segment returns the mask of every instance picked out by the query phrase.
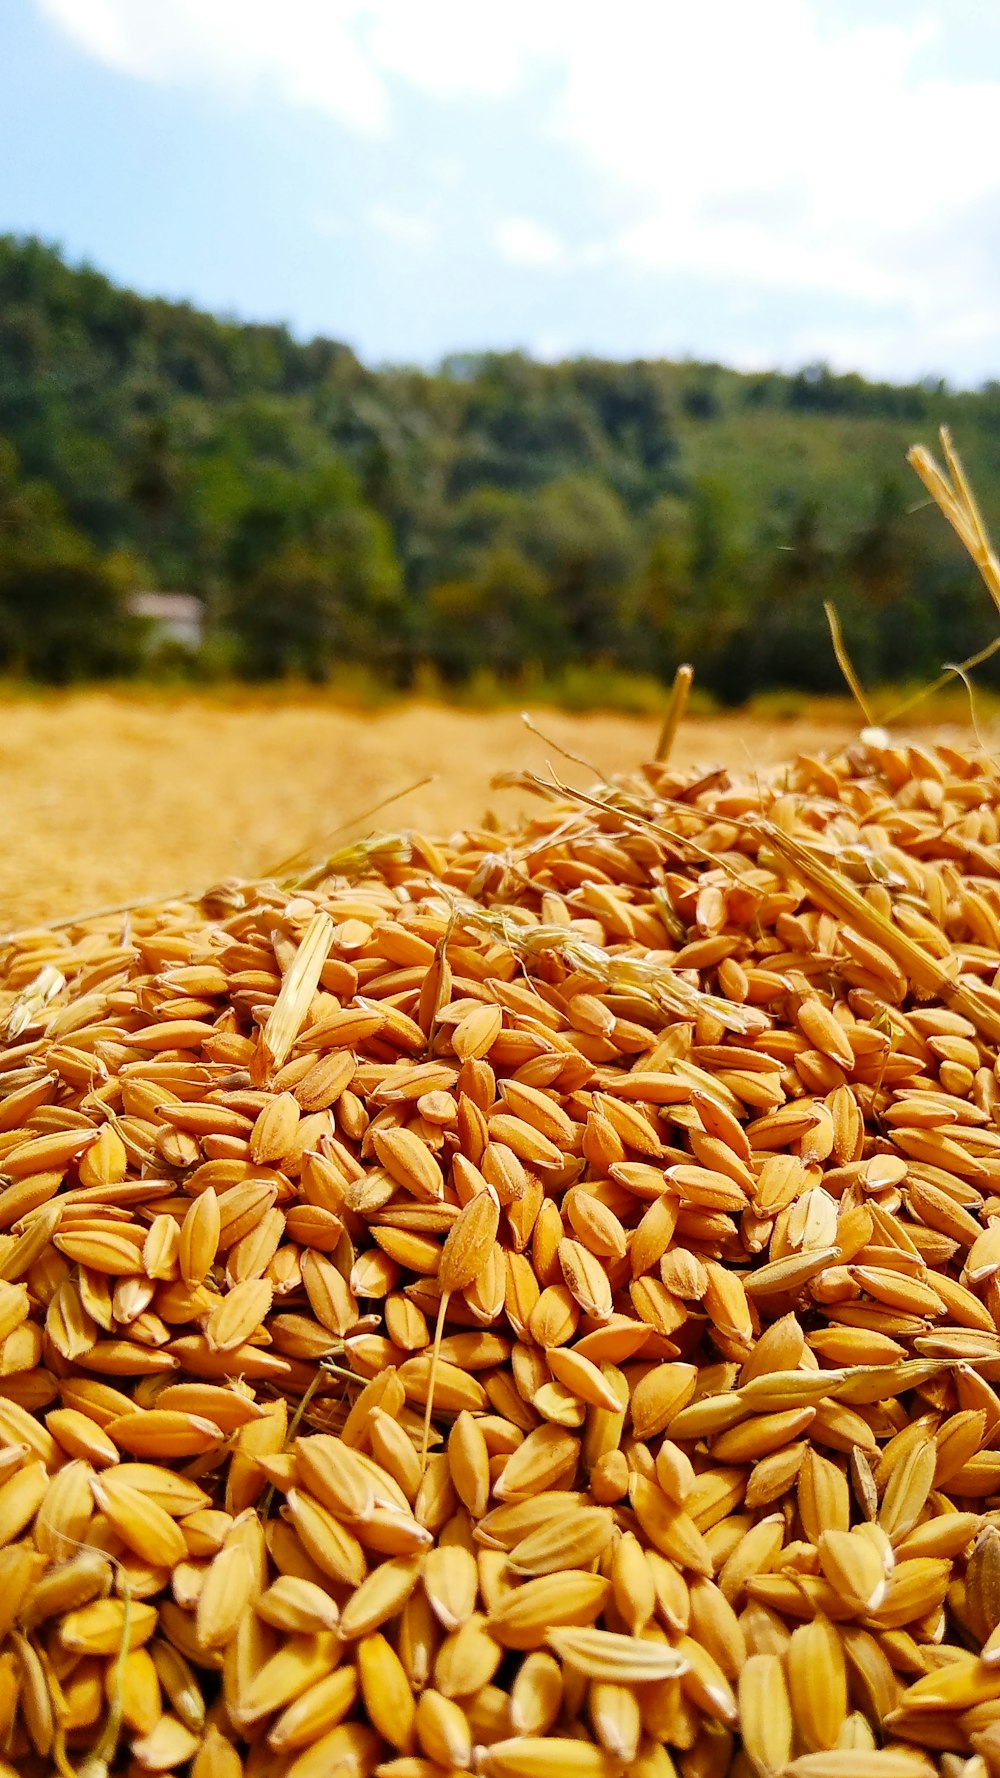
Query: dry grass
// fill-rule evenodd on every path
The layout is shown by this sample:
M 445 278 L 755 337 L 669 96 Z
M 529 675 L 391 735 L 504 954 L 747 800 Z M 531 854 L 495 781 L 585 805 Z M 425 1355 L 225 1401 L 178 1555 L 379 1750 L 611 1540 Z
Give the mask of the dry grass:
M 89 691 L 8 703 L 0 727 L 0 757 L 7 835 L 0 871 L 0 930 L 142 896 L 198 888 L 231 874 L 256 875 L 426 773 L 438 779 L 385 812 L 382 822 L 444 832 L 479 820 L 488 806 L 510 816 L 525 800 L 514 793 L 490 794 L 489 781 L 499 769 L 542 769 L 554 752 L 528 732 L 515 711 L 480 714 L 429 706 L 411 706 L 369 715 L 273 699 L 226 704 L 211 696 L 141 697 Z M 851 730 L 845 720 L 774 723 L 734 716 L 685 721 L 672 757 L 682 764 L 719 761 L 746 768 L 835 743 Z M 552 739 L 584 755 L 605 773 L 634 767 L 656 744 L 657 722 L 612 715 L 572 716 L 547 712 L 538 719 Z

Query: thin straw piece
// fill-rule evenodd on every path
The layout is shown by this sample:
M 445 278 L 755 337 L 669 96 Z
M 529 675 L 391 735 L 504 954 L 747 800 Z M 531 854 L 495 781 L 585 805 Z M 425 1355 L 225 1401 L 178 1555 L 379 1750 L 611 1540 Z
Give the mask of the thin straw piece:
M 992 547 L 970 485 L 947 427 L 942 427 L 940 434 L 942 447 L 951 476 L 951 482 L 926 447 L 917 444 L 908 451 L 907 460 L 919 476 L 970 554 L 996 606 L 1000 611 L 1000 564 Z
M 893 708 L 881 718 L 882 727 L 887 725 L 951 683 L 954 678 L 961 677 L 993 656 L 1000 648 L 1000 635 L 962 663 L 946 667 L 935 681 L 915 693 Z
M 657 763 L 666 763 L 669 759 L 678 730 L 685 713 L 694 676 L 694 667 L 685 663 L 678 667 L 674 678 L 670 702 L 661 731 L 654 757 Z
M 845 680 L 869 727 L 877 726 L 877 720 L 868 702 L 847 650 L 835 605 L 830 601 L 824 601 L 824 610 L 830 631 L 832 644 L 837 661 Z
M 807 884 L 814 898 L 829 912 L 844 918 L 859 932 L 884 948 L 905 972 L 912 985 L 923 994 L 938 995 L 949 1005 L 969 1019 L 981 1034 L 1000 1042 L 1000 1016 L 976 992 L 953 980 L 929 953 L 903 933 L 892 921 L 882 916 L 847 880 L 828 867 L 811 851 L 770 822 L 761 821 L 759 827 L 781 859 Z

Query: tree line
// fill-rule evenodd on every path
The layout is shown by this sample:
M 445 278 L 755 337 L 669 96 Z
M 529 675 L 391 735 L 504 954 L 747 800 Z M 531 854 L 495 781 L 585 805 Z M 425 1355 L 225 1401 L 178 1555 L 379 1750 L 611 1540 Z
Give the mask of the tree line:
M 1000 383 L 958 393 L 938 381 L 900 387 L 810 366 L 795 374 L 740 374 L 717 364 L 580 360 L 542 365 L 517 352 L 452 356 L 435 369 L 365 367 L 347 346 L 325 338 L 299 343 L 284 326 L 248 325 L 128 291 L 35 238 L 0 237 L 0 671 L 53 682 L 158 669 L 147 627 L 129 614 L 129 593 L 156 588 L 195 594 L 204 607 L 204 649 L 188 670 L 261 679 L 294 675 L 324 681 L 360 665 L 389 687 L 411 687 L 428 668 L 447 685 L 533 674 L 551 683 L 578 666 L 667 680 L 682 659 L 695 660 L 700 682 L 728 702 L 765 688 L 840 689 L 821 606 L 833 599 L 860 672 L 868 682 L 925 679 L 991 637 L 990 609 L 967 562 L 904 465 L 905 446 L 950 422 L 987 509 L 1000 493 Z

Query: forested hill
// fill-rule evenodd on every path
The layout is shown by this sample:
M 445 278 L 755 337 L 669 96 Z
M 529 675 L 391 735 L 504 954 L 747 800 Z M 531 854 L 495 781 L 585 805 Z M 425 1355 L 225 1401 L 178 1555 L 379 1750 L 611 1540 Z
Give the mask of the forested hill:
M 205 602 L 208 663 L 253 677 L 305 672 L 320 678 L 355 660 L 403 686 L 430 663 L 446 681 L 532 670 L 551 679 L 578 662 L 668 676 L 681 658 L 695 659 L 701 681 L 728 699 L 771 684 L 823 689 L 840 684 L 821 615 L 823 598 L 835 599 L 860 671 L 868 681 L 923 678 L 990 639 L 993 611 L 962 554 L 904 462 L 905 447 L 949 421 L 988 512 L 1000 509 L 1000 384 L 957 395 L 940 385 L 896 387 L 810 367 L 795 375 L 740 374 L 715 365 L 664 362 L 539 364 L 515 353 L 454 357 L 435 371 L 365 368 L 347 346 L 323 338 L 299 344 L 284 327 L 219 320 L 188 306 L 139 297 L 33 239 L 0 238 L 0 669 L 54 678 L 124 670 L 141 658 L 142 634 L 123 614 L 130 590 L 194 592 Z

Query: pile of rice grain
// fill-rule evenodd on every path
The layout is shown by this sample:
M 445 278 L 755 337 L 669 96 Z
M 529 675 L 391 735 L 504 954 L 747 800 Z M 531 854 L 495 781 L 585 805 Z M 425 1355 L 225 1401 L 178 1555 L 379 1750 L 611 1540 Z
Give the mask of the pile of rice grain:
M 770 784 L 713 771 L 696 780 L 655 765 L 579 797 L 553 789 L 520 828 L 365 846 L 296 884 L 227 884 L 196 904 L 168 904 L 10 939 L 0 957 L 0 1775 L 189 1773 L 192 1778 L 617 1778 L 778 1778 L 998 1778 L 1000 1746 L 1000 771 L 986 754 L 871 735 L 834 760 L 801 758 Z

